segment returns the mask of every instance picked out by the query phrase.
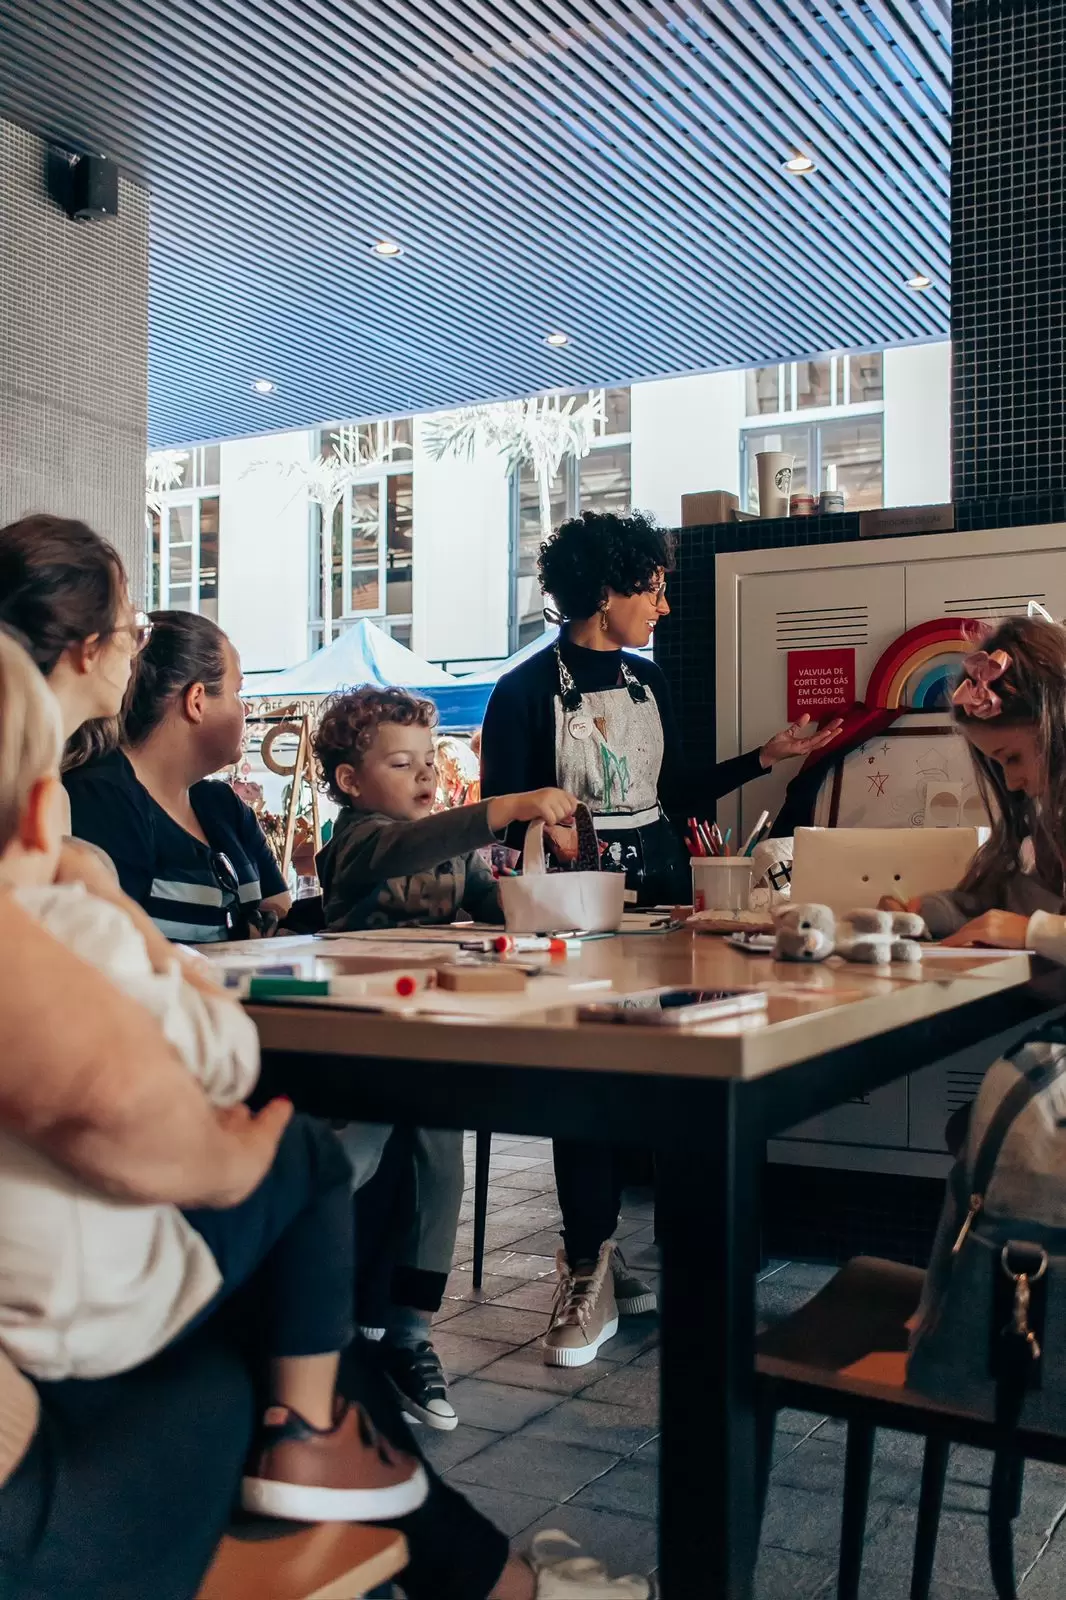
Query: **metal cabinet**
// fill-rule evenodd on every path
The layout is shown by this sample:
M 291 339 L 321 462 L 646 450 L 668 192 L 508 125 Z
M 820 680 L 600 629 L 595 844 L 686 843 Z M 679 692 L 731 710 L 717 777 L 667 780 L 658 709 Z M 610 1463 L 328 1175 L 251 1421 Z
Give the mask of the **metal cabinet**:
M 863 686 L 882 652 L 906 627 L 906 576 L 903 564 L 760 573 L 744 576 L 739 595 L 738 706 L 740 748 L 746 750 L 760 745 L 787 723 L 786 655 L 793 650 L 828 647 L 855 648 L 857 683 Z M 746 831 L 763 808 L 776 814 L 797 763 L 786 763 L 743 791 L 739 827 Z
M 787 714 L 785 656 L 790 649 L 853 646 L 859 694 L 882 651 L 908 627 L 944 616 L 968 616 L 983 620 L 1024 613 L 1030 599 L 1039 601 L 1054 617 L 1066 617 L 1066 526 L 1045 526 L 884 541 L 876 546 L 854 544 L 737 552 L 717 558 L 717 683 L 719 759 L 756 746 L 784 724 Z M 973 1098 L 987 1065 L 1012 1041 L 995 1040 L 792 1130 L 771 1147 L 775 1159 L 852 1164 L 882 1170 L 943 1170 L 943 1127 L 951 1110 Z M 719 819 L 745 832 L 763 808 L 776 812 L 796 765 L 790 762 L 719 806 Z

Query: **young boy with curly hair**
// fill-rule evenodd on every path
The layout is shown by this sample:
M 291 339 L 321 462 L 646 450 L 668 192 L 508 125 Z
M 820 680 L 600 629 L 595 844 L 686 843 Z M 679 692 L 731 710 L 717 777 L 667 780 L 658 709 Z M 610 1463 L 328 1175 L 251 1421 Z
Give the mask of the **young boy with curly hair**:
M 334 931 L 447 924 L 464 912 L 477 921 L 501 922 L 498 888 L 488 864 L 477 852 L 503 837 L 509 826 L 539 819 L 552 826 L 571 818 L 577 801 L 559 788 L 545 788 L 434 814 L 436 708 L 400 689 L 363 688 L 338 694 L 326 705 L 315 735 L 314 749 L 324 786 L 341 808 L 330 840 L 317 857 L 327 929 Z M 384 1314 L 383 1357 L 408 1417 L 444 1431 L 455 1427 L 458 1419 L 450 1403 L 441 1366 L 429 1338 L 432 1315 L 439 1308 L 451 1266 L 464 1183 L 462 1133 L 351 1123 L 340 1135 L 352 1166 L 357 1191 L 370 1183 L 391 1140 L 410 1141 L 416 1205 L 392 1278 L 392 1306 Z

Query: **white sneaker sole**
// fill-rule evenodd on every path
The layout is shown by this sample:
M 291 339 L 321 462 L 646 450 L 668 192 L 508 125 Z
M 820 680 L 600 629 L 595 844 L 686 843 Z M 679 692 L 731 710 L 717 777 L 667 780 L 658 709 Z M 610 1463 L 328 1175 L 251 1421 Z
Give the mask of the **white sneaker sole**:
M 635 1316 L 657 1311 L 657 1297 L 655 1293 L 649 1290 L 643 1294 L 629 1298 L 620 1298 L 616 1296 L 617 1308 L 620 1316 Z
M 390 1384 L 400 1404 L 402 1413 L 407 1422 L 415 1425 L 422 1424 L 438 1431 L 452 1431 L 457 1427 L 459 1418 L 453 1409 L 451 1415 L 443 1415 L 423 1407 L 415 1402 L 389 1377 Z
M 595 1341 L 581 1347 L 570 1347 L 554 1346 L 549 1343 L 550 1335 L 545 1338 L 543 1345 L 545 1352 L 545 1365 L 572 1368 L 580 1367 L 593 1362 L 600 1347 L 618 1333 L 618 1319 L 617 1316 L 605 1324 Z
M 306 1522 L 344 1521 L 367 1522 L 390 1520 L 409 1514 L 423 1505 L 429 1494 L 429 1483 L 424 1469 L 420 1466 L 406 1482 L 386 1488 L 349 1490 L 291 1484 L 249 1477 L 242 1479 L 241 1502 L 244 1510 L 267 1517 Z

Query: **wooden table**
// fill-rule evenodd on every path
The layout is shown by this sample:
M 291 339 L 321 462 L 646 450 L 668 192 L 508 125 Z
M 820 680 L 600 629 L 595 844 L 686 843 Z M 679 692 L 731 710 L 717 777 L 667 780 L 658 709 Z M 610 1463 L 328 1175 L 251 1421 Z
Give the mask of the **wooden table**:
M 665 1600 L 749 1600 L 756 1557 L 753 1368 L 760 1176 L 767 1138 L 950 1054 L 1066 1011 L 1066 973 L 1049 970 L 1031 978 L 1028 956 L 928 956 L 920 976 L 881 976 L 857 966 L 786 967 L 737 953 L 717 940 L 677 933 L 624 936 L 586 944 L 570 967 L 585 977 L 610 977 L 622 991 L 659 984 L 720 988 L 756 983 L 770 993 L 766 1017 L 740 1018 L 681 1033 L 577 1024 L 572 1009 L 526 1014 L 507 1023 L 399 1018 L 277 1005 L 253 1007 L 264 1049 L 264 1090 L 287 1093 L 302 1110 L 325 1116 L 607 1141 L 655 1147 L 662 1256 L 662 1316 L 660 1569 Z M 355 946 L 327 943 L 317 948 L 350 971 Z M 279 940 L 271 954 L 297 947 Z

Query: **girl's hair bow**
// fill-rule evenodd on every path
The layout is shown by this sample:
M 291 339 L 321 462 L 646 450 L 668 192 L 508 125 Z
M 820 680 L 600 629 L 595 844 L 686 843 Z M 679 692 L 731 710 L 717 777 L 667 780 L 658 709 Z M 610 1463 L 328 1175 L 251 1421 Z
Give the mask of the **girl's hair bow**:
M 998 650 L 990 654 L 982 650 L 971 654 L 963 660 L 963 676 L 952 696 L 952 704 L 957 707 L 967 716 L 980 720 L 988 720 L 998 716 L 1002 708 L 1001 697 L 990 687 L 1012 666 L 1012 657 L 1004 651 Z

